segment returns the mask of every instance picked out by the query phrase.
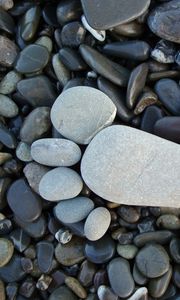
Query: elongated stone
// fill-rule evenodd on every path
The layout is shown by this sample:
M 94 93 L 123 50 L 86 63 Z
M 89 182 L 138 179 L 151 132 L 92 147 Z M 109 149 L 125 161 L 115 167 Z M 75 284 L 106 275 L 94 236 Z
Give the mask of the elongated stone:
M 22 37 L 24 41 L 30 41 L 34 36 L 36 32 L 40 19 L 41 14 L 41 10 L 39 6 L 34 6 L 29 9 L 28 9 L 22 18 L 20 26 L 20 30 L 21 36 Z
M 96 135 L 87 148 L 83 156 L 81 163 L 81 171 L 83 179 L 89 188 L 95 193 L 104 199 L 118 203 L 132 205 L 147 205 L 156 206 L 179 207 L 179 200 L 180 192 L 179 181 L 180 173 L 179 164 L 180 150 L 179 145 L 170 142 L 160 138 L 135 129 L 119 125 L 106 128 Z M 176 160 L 176 165 L 173 164 Z
M 167 289 L 172 276 L 172 266 L 170 266 L 168 271 L 165 274 L 158 278 L 154 278 L 149 281 L 148 286 L 149 293 L 152 297 L 157 298 L 161 298 L 159 297 L 163 296 Z
M 22 75 L 13 70 L 13 71 L 8 72 L 3 78 L 0 82 L 0 93 L 3 94 L 9 94 L 15 91 L 16 90 L 16 86 L 19 81 L 21 80 L 22 76 Z
M 7 67 L 12 67 L 13 64 L 16 58 L 18 53 L 18 49 L 15 43 L 6 37 L 1 35 L 0 36 L 0 65 Z

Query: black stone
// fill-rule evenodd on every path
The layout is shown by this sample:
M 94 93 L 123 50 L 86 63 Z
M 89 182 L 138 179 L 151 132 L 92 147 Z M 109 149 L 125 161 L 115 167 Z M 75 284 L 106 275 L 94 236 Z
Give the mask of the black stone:
M 175 264 L 173 275 L 173 281 L 177 288 L 180 289 L 180 266 L 178 263 L 176 266 Z
M 54 253 L 54 248 L 53 244 L 47 241 L 42 241 L 37 244 L 37 257 L 39 269 L 40 269 L 42 273 L 48 273 L 50 270 L 52 266 L 53 255 Z
M 83 78 L 76 77 L 71 79 L 70 79 L 64 87 L 63 90 L 64 91 L 72 87 L 79 86 L 84 86 L 84 83 L 85 79 Z
M 15 24 L 13 19 L 9 13 L 0 8 L 0 30 L 2 30 L 10 34 L 13 34 L 15 29 Z
M 86 69 L 88 67 L 82 59 L 80 55 L 75 49 L 67 48 L 63 48 L 59 51 L 59 55 L 60 59 L 65 66 L 71 71 L 82 71 Z
M 143 115 L 141 123 L 141 130 L 151 133 L 155 132 L 154 131 L 154 126 L 157 121 L 164 117 L 164 112 L 157 106 L 153 105 L 148 107 L 147 107 Z
M 84 42 L 85 36 L 86 31 L 80 22 L 71 22 L 63 26 L 61 33 L 61 41 L 63 46 L 68 47 L 77 47 L 79 46 Z
M 5 146 L 8 148 L 13 149 L 16 147 L 17 143 L 17 142 L 16 138 L 12 132 L 8 130 L 8 129 L 4 124 L 0 122 L 0 142 Z
M 6 205 L 7 201 L 6 200 L 6 192 L 11 182 L 11 179 L 7 177 L 3 178 L 0 178 L 0 209 L 3 209 Z
M 22 268 L 21 265 L 21 256 L 17 255 L 14 255 L 8 264 L 3 267 L 0 268 L 0 278 L 5 282 L 9 283 L 13 282 L 17 282 L 21 280 L 25 277 L 25 273 Z
M 180 239 L 178 238 L 173 238 L 170 243 L 169 248 L 171 256 L 176 263 L 179 264 L 180 264 Z
M 22 229 L 18 228 L 16 229 L 9 234 L 9 236 L 12 241 L 14 245 L 14 246 L 17 250 L 18 251 L 22 253 L 29 245 L 31 241 L 31 239 Z
M 59 25 L 57 18 L 57 13 L 56 15 L 57 8 L 57 4 L 55 3 L 47 3 L 44 7 L 42 13 L 44 20 L 47 24 L 54 27 L 58 27 Z
M 27 10 L 26 12 L 23 16 L 20 22 L 20 34 L 22 38 L 25 42 L 30 41 L 34 36 L 38 27 L 40 19 L 41 14 L 41 10 L 39 6 L 34 6 Z
M 154 126 L 154 134 L 165 139 L 172 141 L 179 144 L 180 142 L 180 117 L 174 117 L 167 116 L 169 117 L 165 117 L 157 121 Z
M 81 5 L 80 0 L 63 0 L 61 1 L 60 1 L 57 7 L 57 19 L 59 23 L 60 24 L 62 25 L 75 20 L 79 19 L 82 14 L 82 9 Z
M 20 219 L 16 216 L 15 217 L 15 221 L 30 237 L 35 238 L 39 238 L 43 237 L 46 231 L 46 221 L 43 215 L 41 215 L 36 221 L 32 222 L 25 222 Z

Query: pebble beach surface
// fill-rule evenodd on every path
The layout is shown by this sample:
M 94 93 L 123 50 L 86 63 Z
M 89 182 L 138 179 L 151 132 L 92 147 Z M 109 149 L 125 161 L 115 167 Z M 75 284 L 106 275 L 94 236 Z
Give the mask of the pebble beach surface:
M 0 300 L 141 300 L 180 300 L 180 295 L 180 154 L 180 0 L 16 0 L 0 0 Z

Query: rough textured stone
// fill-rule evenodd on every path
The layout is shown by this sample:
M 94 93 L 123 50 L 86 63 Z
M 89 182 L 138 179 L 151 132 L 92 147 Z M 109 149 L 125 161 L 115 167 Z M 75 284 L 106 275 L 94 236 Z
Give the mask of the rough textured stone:
M 122 203 L 130 205 L 143 205 L 160 206 L 179 207 L 179 198 L 180 192 L 179 183 L 180 171 L 178 167 L 178 163 L 180 155 L 180 146 L 160 138 L 135 129 L 120 125 L 116 125 L 105 129 L 98 133 L 87 148 L 83 156 L 81 164 L 81 171 L 84 181 L 91 190 L 104 199 L 118 203 Z M 176 162 L 176 168 L 174 164 L 174 159 Z

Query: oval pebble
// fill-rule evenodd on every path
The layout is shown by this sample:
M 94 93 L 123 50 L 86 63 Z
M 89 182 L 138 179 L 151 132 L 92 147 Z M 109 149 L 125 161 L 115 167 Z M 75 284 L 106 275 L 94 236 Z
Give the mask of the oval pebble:
M 21 261 L 21 256 L 17 255 L 13 255 L 12 259 L 10 260 L 8 264 L 3 267 L 0 268 L 0 277 L 4 282 L 9 283 L 14 282 L 18 281 L 17 282 L 21 280 L 25 277 L 25 273 L 23 269 L 22 270 Z
M 165 274 L 160 277 L 151 279 L 148 284 L 148 290 L 150 295 L 155 298 L 159 298 L 163 296 L 167 289 L 169 285 L 172 275 L 172 266 L 170 266 L 168 271 Z
M 0 115 L 4 117 L 10 118 L 15 117 L 18 113 L 19 110 L 18 107 L 14 101 L 8 97 L 2 94 L 0 94 Z
M 106 208 L 102 207 L 98 207 L 92 211 L 91 212 L 88 216 L 85 223 L 84 230 L 86 238 L 92 241 L 95 241 L 101 238 L 105 234 L 109 227 L 111 220 L 111 216 L 109 212 Z
M 71 140 L 80 144 L 88 144 L 95 135 L 99 131 L 106 126 L 111 125 L 115 117 L 116 113 L 116 108 L 115 106 L 108 96 L 107 96 L 102 92 L 96 89 L 89 87 L 73 87 L 63 92 L 56 100 L 51 110 L 51 119 L 54 126 L 62 135 Z
M 80 160 L 81 156 L 81 151 L 78 145 L 71 141 L 70 140 L 54 138 L 48 138 L 44 139 L 40 139 L 34 142 L 31 146 L 31 154 L 33 159 L 39 163 L 43 165 L 52 166 L 64 166 L 66 167 L 71 166 L 75 164 Z
M 67 200 L 63 200 L 61 201 L 55 206 L 54 211 L 56 218 L 60 221 L 67 224 L 71 223 L 75 223 L 80 221 L 87 217 L 88 214 L 93 210 L 94 206 L 94 204 L 92 200 L 86 197 L 78 197 L 71 199 Z
M 0 238 L 0 268 L 6 265 L 7 265 L 11 258 L 13 254 L 14 250 L 14 246 L 11 241 L 5 238 Z
M 118 255 L 124 258 L 130 260 L 128 259 L 133 259 L 136 255 L 138 251 L 138 248 L 134 245 L 124 245 L 118 244 L 117 249 L 117 251 Z
M 68 199 L 76 197 L 81 191 L 83 187 L 83 183 L 81 178 L 78 173 L 73 170 L 66 167 L 58 167 L 46 173 L 42 178 L 39 185 L 39 191 L 41 196 L 45 199 L 51 201 L 56 201 Z
M 16 86 L 18 82 L 22 79 L 22 75 L 17 72 L 14 70 L 9 72 L 3 77 L 3 78 L 0 82 L 0 93 L 3 94 L 9 94 L 15 91 L 16 90 Z
M 171 116 L 167 116 L 157 121 L 154 126 L 154 134 L 156 134 L 158 136 L 171 141 L 180 144 L 180 117 Z
M 141 233 L 135 236 L 134 241 L 133 240 L 134 244 L 138 247 L 141 247 L 150 242 L 156 242 L 163 245 L 163 244 L 167 244 L 171 239 L 173 237 L 173 233 L 167 230 L 156 230 L 158 231 L 147 232 Z
M 170 243 L 169 249 L 170 251 L 171 256 L 176 263 L 179 264 L 180 264 L 180 239 L 176 238 L 173 238 Z
M 50 270 L 52 266 L 52 262 L 54 253 L 54 248 L 53 244 L 47 241 L 40 241 L 37 245 L 37 257 L 39 269 L 40 269 L 42 273 L 48 273 Z

